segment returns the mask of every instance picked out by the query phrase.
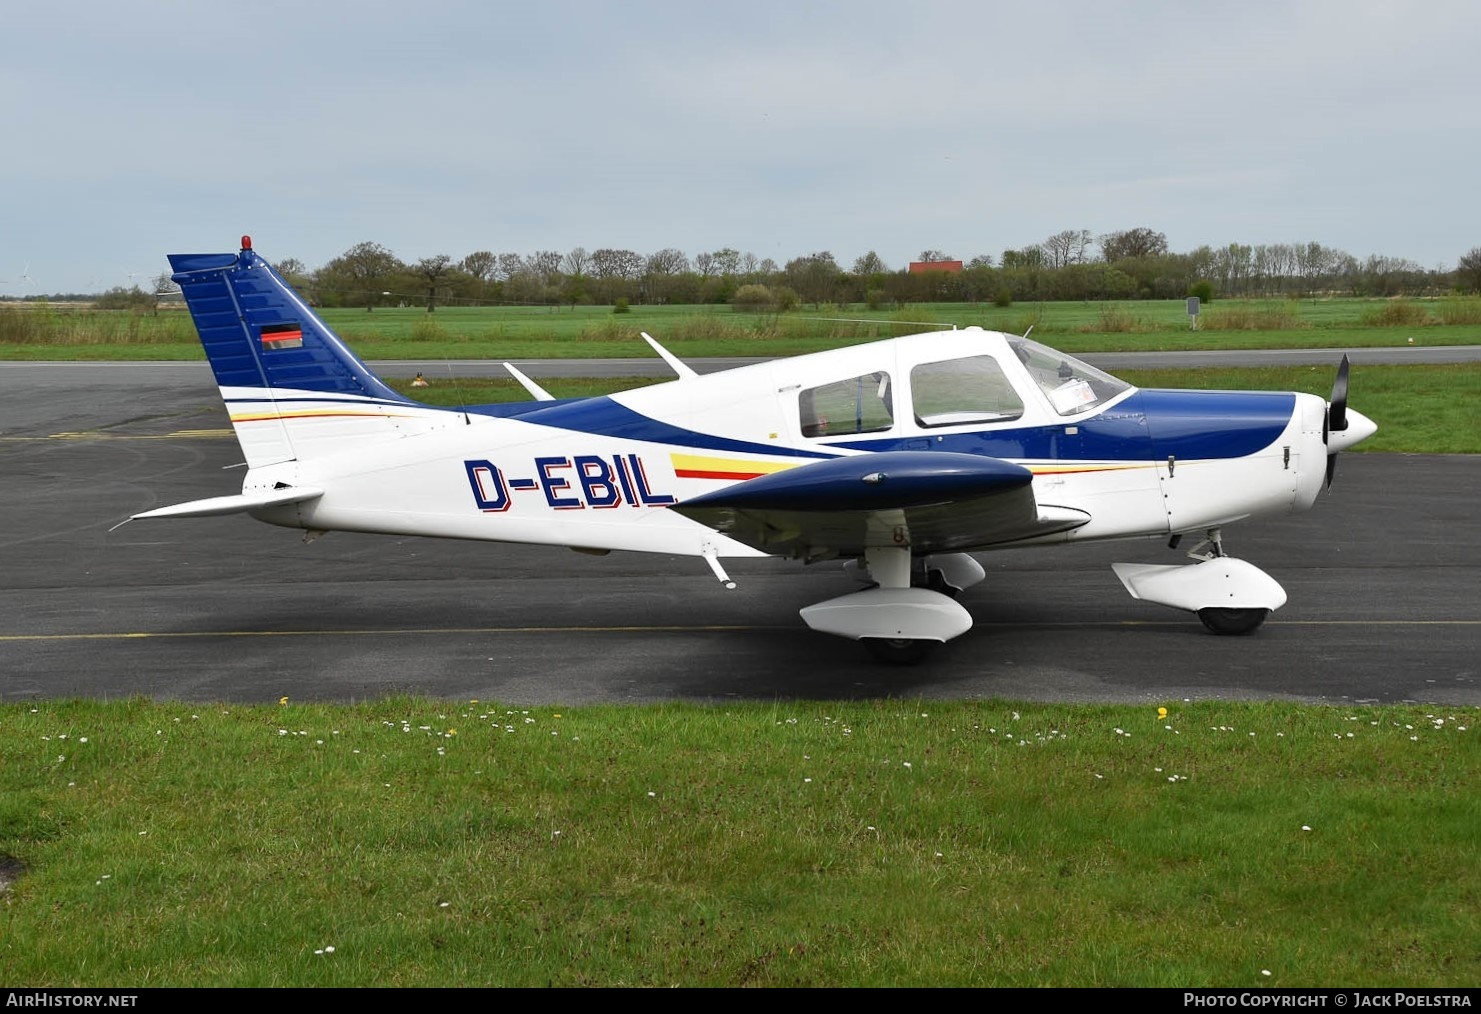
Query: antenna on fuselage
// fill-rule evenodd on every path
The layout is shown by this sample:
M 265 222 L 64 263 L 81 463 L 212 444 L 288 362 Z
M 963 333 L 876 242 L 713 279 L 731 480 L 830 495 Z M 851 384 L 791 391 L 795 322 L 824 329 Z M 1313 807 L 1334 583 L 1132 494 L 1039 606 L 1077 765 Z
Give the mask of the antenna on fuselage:
M 465 425 L 471 425 L 471 422 L 465 401 L 460 396 L 458 409 L 463 416 Z M 449 374 L 449 378 L 450 382 L 456 385 L 455 377 L 450 360 L 445 357 L 444 364 Z
M 506 360 L 502 365 L 523 388 L 537 401 L 547 401 L 556 400 L 553 395 Z
M 681 380 L 689 379 L 698 376 L 696 372 L 671 353 L 646 332 L 639 333 L 654 350 L 675 372 Z

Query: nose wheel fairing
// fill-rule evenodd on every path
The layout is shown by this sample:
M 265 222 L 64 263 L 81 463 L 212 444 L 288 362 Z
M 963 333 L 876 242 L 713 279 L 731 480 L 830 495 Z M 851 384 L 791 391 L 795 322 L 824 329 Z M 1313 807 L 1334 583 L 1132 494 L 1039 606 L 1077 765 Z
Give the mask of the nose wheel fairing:
M 1257 628 L 1270 612 L 1285 604 L 1287 596 L 1280 584 L 1253 564 L 1220 554 L 1190 565 L 1112 564 L 1114 572 L 1134 598 L 1196 613 L 1207 629 L 1216 634 L 1246 634 Z

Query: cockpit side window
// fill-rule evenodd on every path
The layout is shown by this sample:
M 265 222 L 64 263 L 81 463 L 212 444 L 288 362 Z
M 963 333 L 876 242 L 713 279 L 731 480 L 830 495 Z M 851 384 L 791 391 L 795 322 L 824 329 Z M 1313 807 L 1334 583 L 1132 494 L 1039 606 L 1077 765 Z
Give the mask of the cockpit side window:
M 1019 418 L 1025 410 L 1022 401 L 995 359 L 990 356 L 976 356 L 942 362 L 921 364 L 912 369 L 910 379 L 916 422 L 923 427 L 1002 422 Z
M 832 383 L 804 389 L 799 393 L 799 414 L 803 436 L 818 437 L 884 431 L 893 428 L 893 395 L 890 375 L 882 370 Z
M 1009 344 L 1057 413 L 1066 416 L 1081 414 L 1094 408 L 1130 389 L 1130 385 L 1079 360 L 1024 338 L 1009 338 Z

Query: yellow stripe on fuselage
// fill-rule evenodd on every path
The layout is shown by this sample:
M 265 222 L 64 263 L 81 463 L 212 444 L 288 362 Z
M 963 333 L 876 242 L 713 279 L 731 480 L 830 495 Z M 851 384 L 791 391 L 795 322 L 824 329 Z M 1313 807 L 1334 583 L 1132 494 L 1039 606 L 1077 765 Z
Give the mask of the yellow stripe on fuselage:
M 705 456 L 671 453 L 671 462 L 677 476 L 683 478 L 747 479 L 782 471 L 796 466 L 797 462 L 779 462 Z
M 247 413 L 230 415 L 230 420 L 233 424 L 247 422 L 311 418 L 380 418 L 405 417 L 405 413 L 384 413 L 376 411 L 348 411 L 328 409 L 320 410 L 304 410 L 275 413 Z

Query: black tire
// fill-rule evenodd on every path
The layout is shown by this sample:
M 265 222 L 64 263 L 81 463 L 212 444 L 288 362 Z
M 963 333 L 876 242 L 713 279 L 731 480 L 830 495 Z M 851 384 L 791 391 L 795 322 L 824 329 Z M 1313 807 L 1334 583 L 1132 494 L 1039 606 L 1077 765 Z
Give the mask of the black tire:
M 1247 635 L 1261 626 L 1271 610 L 1260 608 L 1229 608 L 1209 607 L 1197 611 L 1197 615 L 1205 628 L 1215 634 L 1229 636 Z
M 865 638 L 861 640 L 865 647 L 876 660 L 895 665 L 906 665 L 918 663 L 940 646 L 942 642 L 925 639 L 884 638 Z

